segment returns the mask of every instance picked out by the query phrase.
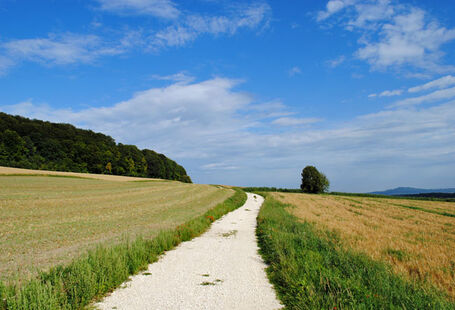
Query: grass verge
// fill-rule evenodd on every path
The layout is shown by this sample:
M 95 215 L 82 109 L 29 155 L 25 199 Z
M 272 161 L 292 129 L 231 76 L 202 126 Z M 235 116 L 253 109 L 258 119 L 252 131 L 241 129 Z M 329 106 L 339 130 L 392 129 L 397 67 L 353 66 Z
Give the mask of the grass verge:
M 392 272 L 391 268 L 388 264 L 375 261 L 363 254 L 345 249 L 341 245 L 338 235 L 332 232 L 319 230 L 312 224 L 307 222 L 299 222 L 298 218 L 287 212 L 285 208 L 291 206 L 278 202 L 266 194 L 266 199 L 258 216 L 257 234 L 261 253 L 264 259 L 269 266 L 267 270 L 270 280 L 274 284 L 280 298 L 287 309 L 454 309 L 455 305 L 445 294 L 426 284 L 411 282 Z
M 191 239 L 205 232 L 213 221 L 243 205 L 246 200 L 246 193 L 237 189 L 234 195 L 202 215 L 189 221 L 173 230 L 162 231 L 154 238 L 150 240 L 139 237 L 132 241 L 128 240 L 114 246 L 99 246 L 82 257 L 75 260 L 67 266 L 58 266 L 47 272 L 42 273 L 35 279 L 23 284 L 7 286 L 0 283 L 0 310 L 42 309 L 80 309 L 114 289 L 127 280 L 129 276 L 145 269 L 148 264 L 158 260 L 159 256 L 164 252 L 173 248 L 180 243 Z

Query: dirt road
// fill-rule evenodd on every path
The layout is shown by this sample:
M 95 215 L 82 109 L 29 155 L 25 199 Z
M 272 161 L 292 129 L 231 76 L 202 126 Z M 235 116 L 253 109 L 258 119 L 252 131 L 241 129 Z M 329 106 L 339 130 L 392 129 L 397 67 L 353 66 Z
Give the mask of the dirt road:
M 271 285 L 268 281 L 264 268 L 266 267 L 258 253 L 255 231 L 257 214 L 263 201 L 262 197 L 248 193 L 248 200 L 242 207 L 228 214 L 212 224 L 210 230 L 201 236 L 190 241 L 183 243 L 175 249 L 166 253 L 158 262 L 150 265 L 147 270 L 135 276 L 121 288 L 115 291 L 95 306 L 101 309 L 233 309 L 278 309 L 282 308 Z

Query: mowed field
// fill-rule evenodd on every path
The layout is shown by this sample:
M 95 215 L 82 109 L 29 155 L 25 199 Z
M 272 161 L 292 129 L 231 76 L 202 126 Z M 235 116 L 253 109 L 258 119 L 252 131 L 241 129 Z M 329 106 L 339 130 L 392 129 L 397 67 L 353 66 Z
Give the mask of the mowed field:
M 160 180 L 139 181 L 125 177 L 111 177 L 116 181 L 111 181 L 109 175 L 97 179 L 57 176 L 38 176 L 0 175 L 0 280 L 8 282 L 12 280 L 22 280 L 35 275 L 37 270 L 44 270 L 51 266 L 71 261 L 99 243 L 108 244 L 139 235 L 150 237 L 156 235 L 159 230 L 173 228 L 205 212 L 234 194 L 233 190 L 215 186 L 190 184 Z
M 338 232 L 343 245 L 357 251 L 365 253 L 376 260 L 385 261 L 391 264 L 395 272 L 402 274 L 409 279 L 419 281 L 428 281 L 447 292 L 455 300 L 455 203 L 398 199 L 373 198 L 321 195 L 278 193 L 272 193 L 273 197 L 279 201 L 295 206 L 287 208 L 289 212 L 301 219 L 315 224 L 319 228 Z

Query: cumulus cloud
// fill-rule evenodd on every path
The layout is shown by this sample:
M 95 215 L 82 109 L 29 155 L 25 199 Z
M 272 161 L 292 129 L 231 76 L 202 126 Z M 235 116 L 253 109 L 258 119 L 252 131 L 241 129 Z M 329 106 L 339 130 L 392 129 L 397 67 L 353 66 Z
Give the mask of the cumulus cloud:
M 292 126 L 314 121 L 298 116 L 280 116 L 270 117 L 270 113 L 289 113 L 290 109 L 280 102 L 256 103 L 252 96 L 237 89 L 239 81 L 225 78 L 215 78 L 207 81 L 187 83 L 174 83 L 168 86 L 150 89 L 134 94 L 130 99 L 108 106 L 75 111 L 71 109 L 55 109 L 29 100 L 20 104 L 0 107 L 3 112 L 59 122 L 66 122 L 110 134 L 120 142 L 135 144 L 162 152 L 182 163 L 197 182 L 243 185 L 298 186 L 299 172 L 305 165 L 312 164 L 323 170 L 331 180 L 334 190 L 368 191 L 383 186 L 409 185 L 414 186 L 440 186 L 455 183 L 455 177 L 449 172 L 454 170 L 455 140 L 455 102 L 447 101 L 428 107 L 420 106 L 412 107 L 402 106 L 398 108 L 365 115 L 340 123 L 332 121 L 323 129 L 308 126 Z M 282 125 L 278 132 L 267 129 L 278 124 Z M 415 183 L 409 184 L 409 179 L 415 179 Z
M 323 21 L 335 14 L 342 14 L 341 22 L 348 31 L 358 31 L 361 35 L 359 42 L 361 46 L 355 54 L 359 59 L 367 61 L 374 69 L 382 69 L 393 67 L 411 66 L 433 72 L 445 72 L 455 70 L 452 66 L 441 65 L 441 60 L 444 55 L 441 49 L 444 44 L 455 39 L 455 29 L 449 29 L 443 26 L 425 11 L 414 6 L 396 4 L 389 0 L 375 0 L 367 2 L 357 1 L 350 1 L 332 0 L 327 3 L 327 9 L 318 13 L 318 20 Z
M 442 77 L 422 85 L 416 86 L 408 89 L 408 92 L 413 93 L 419 92 L 435 88 L 442 89 L 450 86 L 455 85 L 455 77 L 451 75 L 447 75 L 447 76 Z
M 168 0 L 97 0 L 100 4 L 100 9 L 116 13 L 123 14 L 127 14 L 150 15 L 162 18 L 169 19 L 174 19 L 180 16 L 180 12 L 176 5 L 172 1 Z

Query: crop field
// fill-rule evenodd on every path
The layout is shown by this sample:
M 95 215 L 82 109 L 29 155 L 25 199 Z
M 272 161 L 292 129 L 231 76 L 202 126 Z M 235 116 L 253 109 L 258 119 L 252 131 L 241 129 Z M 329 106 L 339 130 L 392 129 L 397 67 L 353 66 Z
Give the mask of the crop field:
M 141 181 L 150 180 L 165 181 L 161 179 L 146 178 L 138 177 L 121 176 L 117 175 L 97 174 L 84 173 L 55 171 L 41 170 L 24 169 L 20 168 L 6 167 L 0 166 L 0 175 L 11 176 L 20 176 L 18 175 L 35 176 L 41 175 L 50 176 L 66 176 L 82 178 L 97 179 L 101 180 L 114 181 L 123 181 L 121 182 L 130 181 Z
M 171 181 L 153 180 L 135 181 L 129 178 L 104 176 L 100 179 L 80 178 L 72 176 L 28 176 L 2 168 L 0 172 L 8 175 L 0 175 L 0 280 L 7 282 L 27 279 L 36 274 L 37 270 L 44 270 L 57 264 L 65 264 L 100 243 L 107 244 L 114 243 L 140 235 L 147 238 L 155 236 L 161 229 L 172 229 L 181 224 L 204 213 L 234 194 L 233 190 L 214 186 L 189 184 Z M 25 170 L 29 175 L 34 173 Z
M 422 283 L 428 281 L 446 292 L 455 300 L 455 204 L 450 202 L 444 202 L 392 199 L 299 194 L 275 193 L 271 195 L 280 202 L 296 206 L 286 208 L 290 213 L 307 222 L 312 223 L 317 227 L 325 230 L 337 232 L 344 247 L 353 249 L 366 254 L 375 260 L 391 263 L 394 272 L 403 275 L 414 282 Z

